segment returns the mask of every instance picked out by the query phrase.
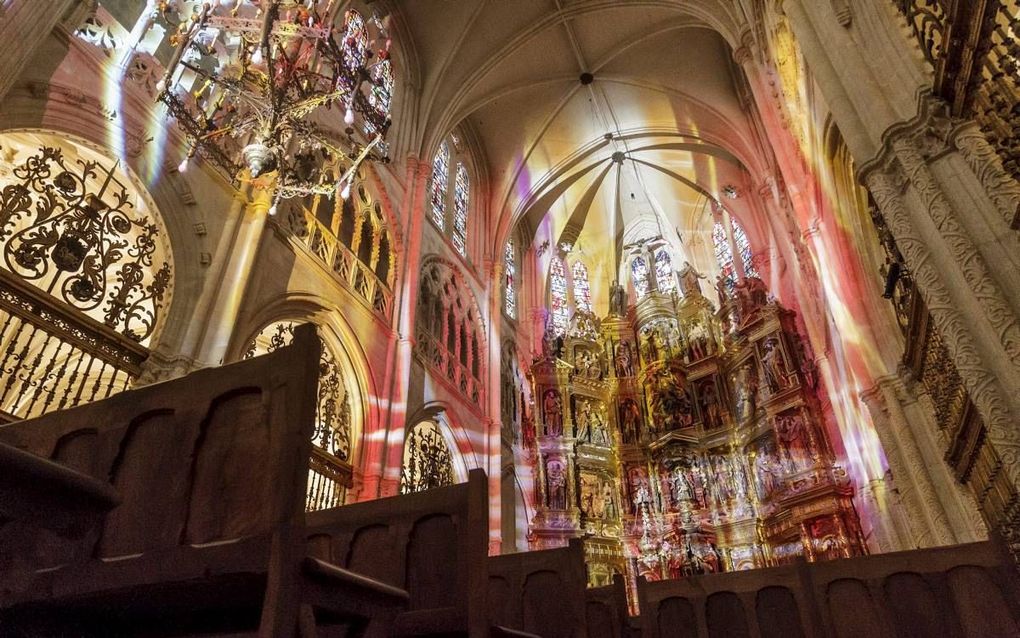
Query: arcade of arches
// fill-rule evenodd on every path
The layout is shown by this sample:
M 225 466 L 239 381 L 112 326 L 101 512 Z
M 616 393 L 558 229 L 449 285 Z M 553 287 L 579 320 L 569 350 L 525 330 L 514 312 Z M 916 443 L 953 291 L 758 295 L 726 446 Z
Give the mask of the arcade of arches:
M 0 14 L 0 419 L 23 419 L 266 352 L 290 343 L 295 324 L 314 322 L 324 342 L 307 506 L 320 509 L 464 481 L 470 469 L 485 469 L 490 485 L 489 553 L 544 549 L 583 537 L 591 585 L 609 583 L 615 573 L 652 580 L 970 542 L 996 535 L 1020 550 L 1020 193 L 1018 157 L 1018 4 L 1014 1 L 911 0 L 345 1 L 339 16 L 388 16 L 390 47 L 369 102 L 387 122 L 387 162 L 364 163 L 345 189 L 272 204 L 263 183 L 227 180 L 200 158 L 178 168 L 188 144 L 153 100 L 171 50 L 167 28 L 144 0 L 8 0 Z

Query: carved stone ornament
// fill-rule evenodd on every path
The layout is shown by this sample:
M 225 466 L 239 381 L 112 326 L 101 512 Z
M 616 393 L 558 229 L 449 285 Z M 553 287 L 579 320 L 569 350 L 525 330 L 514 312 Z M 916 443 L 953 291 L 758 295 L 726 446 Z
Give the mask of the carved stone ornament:
M 946 130 L 945 121 L 934 124 L 941 117 L 935 113 L 936 100 L 924 95 L 919 116 L 887 133 L 883 150 L 878 158 L 861 167 L 861 178 L 871 192 L 932 316 L 936 328 L 941 334 L 974 404 L 988 428 L 990 442 L 994 445 L 1011 484 L 1020 486 L 1020 432 L 1015 428 L 1016 396 L 1013 380 L 1020 377 L 1020 325 L 1000 286 L 992 277 L 984 258 L 958 219 L 958 215 L 929 167 L 926 156 L 936 149 L 937 133 Z M 939 247 L 948 252 L 991 327 L 994 341 L 984 336 L 984 349 L 970 321 L 960 307 L 959 296 L 951 294 L 943 272 L 936 263 Z M 1012 368 L 1011 378 L 1003 378 L 990 370 L 983 350 L 994 345 L 1002 348 Z M 972 168 L 982 156 L 987 164 L 989 157 L 969 133 L 964 133 L 963 143 L 970 146 Z M 942 246 L 932 249 L 931 240 L 920 232 L 919 226 L 930 223 L 937 229 Z M 974 171 L 986 186 L 997 181 L 994 166 Z M 908 185 L 915 198 L 904 196 Z M 919 200 L 921 207 L 910 207 L 910 202 Z M 997 202 L 1003 202 L 1006 196 L 997 196 Z

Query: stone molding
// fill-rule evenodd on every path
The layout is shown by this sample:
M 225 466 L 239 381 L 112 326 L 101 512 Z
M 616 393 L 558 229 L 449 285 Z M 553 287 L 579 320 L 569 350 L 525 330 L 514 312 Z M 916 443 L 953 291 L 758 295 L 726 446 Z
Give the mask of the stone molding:
M 986 142 L 975 139 L 979 134 L 966 123 L 958 125 L 943 115 L 943 105 L 929 94 L 921 93 L 918 116 L 893 127 L 884 134 L 882 150 L 876 158 L 860 166 L 859 177 L 870 190 L 930 312 L 974 404 L 981 416 L 1011 485 L 1020 487 L 1020 430 L 1016 429 L 1018 392 L 1017 381 L 1020 377 L 1020 322 L 1000 284 L 995 281 L 982 254 L 964 227 L 928 163 L 958 150 L 986 189 L 992 188 L 988 195 L 1002 213 L 1008 212 L 1016 196 L 1015 185 L 1007 183 Z M 945 272 L 947 255 L 964 280 L 974 308 L 979 308 L 991 329 L 990 333 L 973 326 L 961 309 L 960 294 L 954 297 L 947 282 L 955 273 Z M 933 223 L 941 243 L 921 235 L 918 225 Z M 1000 351 L 998 375 L 988 360 L 988 352 Z M 1013 503 L 1013 510 L 1020 509 L 1020 503 Z

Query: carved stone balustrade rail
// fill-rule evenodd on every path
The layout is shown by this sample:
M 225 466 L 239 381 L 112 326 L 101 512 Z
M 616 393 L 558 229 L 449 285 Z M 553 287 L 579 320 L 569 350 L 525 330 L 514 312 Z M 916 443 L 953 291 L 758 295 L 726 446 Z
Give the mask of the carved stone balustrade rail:
M 310 211 L 303 207 L 296 207 L 286 219 L 275 220 L 278 228 L 285 230 L 287 235 L 309 252 L 329 271 L 336 277 L 345 288 L 364 300 L 376 314 L 385 319 L 390 316 L 393 303 L 393 293 L 387 283 L 381 280 L 369 266 L 360 261 L 355 253 L 340 241 L 338 237 Z

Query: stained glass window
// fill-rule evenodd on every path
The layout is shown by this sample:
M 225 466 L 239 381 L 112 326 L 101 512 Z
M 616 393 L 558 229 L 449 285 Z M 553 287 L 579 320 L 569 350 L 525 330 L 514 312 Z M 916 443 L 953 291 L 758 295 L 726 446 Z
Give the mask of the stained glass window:
M 745 275 L 751 277 L 758 277 L 759 275 L 753 264 L 753 257 L 751 248 L 745 232 L 737 221 L 733 218 L 732 225 L 733 237 L 737 250 L 740 255 Z
M 387 59 L 379 62 L 372 67 L 371 72 L 372 87 L 367 99 L 370 106 L 374 112 L 374 119 L 382 124 L 389 118 L 394 80 L 391 62 Z M 375 127 L 372 123 L 371 118 L 366 118 L 365 123 L 366 130 L 371 133 L 375 133 Z
M 673 274 L 670 256 L 666 248 L 659 248 L 654 254 L 657 287 L 660 292 L 668 294 L 674 291 L 676 287 L 676 280 Z
M 344 71 L 344 87 L 348 92 L 353 91 L 357 83 L 357 72 L 364 62 L 366 50 L 368 46 L 368 35 L 364 19 L 356 10 L 348 10 L 345 15 L 345 26 L 343 39 L 341 45 L 343 53 Z
M 505 248 L 504 258 L 505 280 L 505 290 L 504 309 L 506 314 L 511 318 L 516 318 L 516 294 L 515 290 L 516 278 L 516 266 L 514 257 L 515 253 L 513 240 L 512 238 L 507 241 Z
M 439 148 L 433 161 L 430 195 L 433 222 L 438 226 L 440 230 L 445 230 L 446 204 L 448 185 L 448 180 L 450 153 L 448 144 L 444 141 Z
M 587 268 L 582 261 L 576 261 L 572 268 L 572 272 L 574 299 L 575 307 L 579 310 L 590 312 L 592 311 L 591 295 Z
M 725 228 L 721 222 L 714 222 L 712 237 L 714 246 L 715 257 L 720 269 L 725 282 L 726 287 L 732 294 L 736 281 L 736 277 L 733 262 L 733 256 Z
M 561 335 L 565 333 L 569 324 L 569 310 L 567 302 L 567 285 L 564 265 L 562 260 L 554 257 L 550 269 L 550 291 L 553 327 L 556 335 Z
M 647 263 L 643 257 L 637 257 L 631 262 L 632 280 L 638 300 L 647 294 L 649 285 L 648 282 L 648 267 Z
M 462 256 L 466 256 L 466 242 L 469 199 L 469 180 L 466 167 L 462 163 L 458 163 L 456 168 L 454 199 L 454 212 L 452 240 L 457 250 Z

